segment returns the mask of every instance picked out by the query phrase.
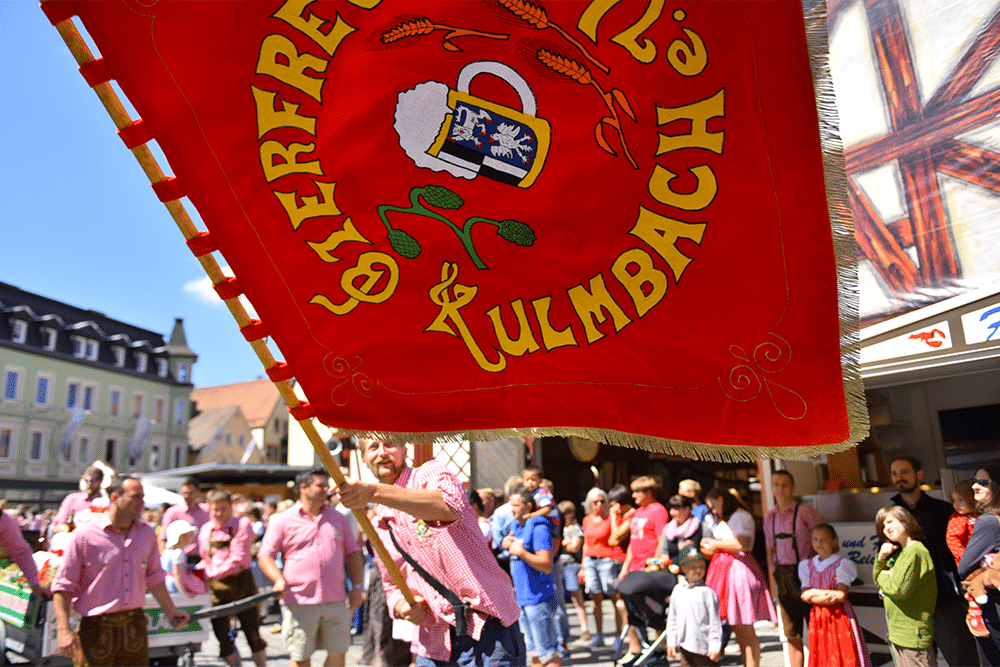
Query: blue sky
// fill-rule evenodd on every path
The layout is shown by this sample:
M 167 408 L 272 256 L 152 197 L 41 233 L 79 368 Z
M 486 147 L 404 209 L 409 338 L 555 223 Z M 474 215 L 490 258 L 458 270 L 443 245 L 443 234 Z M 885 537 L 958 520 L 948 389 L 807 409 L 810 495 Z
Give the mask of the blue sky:
M 0 281 L 168 335 L 175 317 L 183 317 L 190 347 L 200 355 L 192 376 L 197 386 L 248 381 L 264 374 L 261 364 L 215 292 L 206 292 L 207 279 L 163 205 L 157 200 L 136 160 L 116 136 L 114 125 L 97 98 L 76 70 L 76 63 L 54 28 L 33 0 L 0 0 Z

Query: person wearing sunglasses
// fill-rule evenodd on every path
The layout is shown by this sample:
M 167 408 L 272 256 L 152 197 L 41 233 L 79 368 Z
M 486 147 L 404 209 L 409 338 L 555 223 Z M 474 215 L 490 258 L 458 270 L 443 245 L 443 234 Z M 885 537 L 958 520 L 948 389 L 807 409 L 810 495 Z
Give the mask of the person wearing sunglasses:
M 86 470 L 81 478 L 80 485 L 81 491 L 72 493 L 66 496 L 62 502 L 54 520 L 56 525 L 66 525 L 72 523 L 77 513 L 83 510 L 88 510 L 94 507 L 105 507 L 109 505 L 108 497 L 103 493 L 102 488 L 104 473 L 100 467 L 90 466 Z
M 584 506 L 587 512 L 582 523 L 584 542 L 582 553 L 583 565 L 580 575 L 584 580 L 585 588 L 592 600 L 595 631 L 588 647 L 596 648 L 604 645 L 603 610 L 603 599 L 615 596 L 615 583 L 624 558 L 624 550 L 619 546 L 610 546 L 609 541 L 611 536 L 610 503 L 607 492 L 596 487 L 589 490 L 585 499 Z M 616 637 L 621 631 L 621 619 L 616 612 Z
M 989 465 L 977 471 L 973 480 L 973 492 L 978 511 L 982 513 L 977 520 L 965 551 L 958 565 L 959 576 L 964 578 L 986 564 L 985 559 L 1000 552 L 1000 488 L 1000 466 Z M 989 634 L 983 637 L 975 637 L 981 664 L 993 666 L 1000 665 L 1000 590 L 988 589 L 988 602 L 980 605 L 985 626 Z

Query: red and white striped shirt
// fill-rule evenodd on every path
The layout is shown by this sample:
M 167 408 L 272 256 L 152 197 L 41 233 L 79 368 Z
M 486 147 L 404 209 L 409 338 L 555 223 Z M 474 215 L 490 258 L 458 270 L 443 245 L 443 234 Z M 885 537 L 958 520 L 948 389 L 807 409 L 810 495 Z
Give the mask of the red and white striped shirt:
M 454 613 L 449 603 L 404 561 L 392 544 L 387 528 L 391 524 L 393 532 L 403 549 L 429 573 L 473 608 L 467 627 L 469 635 L 478 640 L 488 617 L 496 617 L 505 627 L 517 622 L 520 612 L 515 600 L 512 581 L 498 565 L 477 522 L 477 516 L 469 504 L 462 484 L 441 462 L 430 461 L 417 468 L 404 467 L 394 486 L 410 489 L 434 489 L 441 492 L 444 500 L 459 519 L 449 523 L 420 520 L 402 511 L 379 505 L 373 523 L 390 555 L 403 574 L 407 585 L 413 593 L 424 598 L 430 610 L 429 618 L 419 629 L 411 647 L 414 653 L 435 660 L 449 660 L 451 652 L 449 627 L 454 625 Z M 403 596 L 387 573 L 383 562 L 377 561 L 383 576 L 389 612 Z

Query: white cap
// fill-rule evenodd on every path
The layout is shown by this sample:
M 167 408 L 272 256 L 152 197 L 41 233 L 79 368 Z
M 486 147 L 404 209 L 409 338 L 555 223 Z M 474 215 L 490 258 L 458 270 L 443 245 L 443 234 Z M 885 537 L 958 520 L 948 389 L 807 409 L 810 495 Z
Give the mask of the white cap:
M 166 531 L 166 548 L 171 549 L 176 548 L 179 540 L 182 535 L 189 533 L 194 533 L 196 530 L 192 524 L 184 520 L 175 520 L 168 524 Z

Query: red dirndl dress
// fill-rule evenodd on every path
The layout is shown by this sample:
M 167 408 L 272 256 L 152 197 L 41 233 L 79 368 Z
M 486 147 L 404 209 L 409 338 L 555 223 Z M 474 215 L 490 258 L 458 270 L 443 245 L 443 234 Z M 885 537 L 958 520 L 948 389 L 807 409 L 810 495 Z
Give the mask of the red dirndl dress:
M 808 667 L 871 667 L 870 656 L 851 605 L 846 602 L 830 606 L 813 605 L 810 612 L 808 637 L 809 643 L 809 658 Z M 821 571 L 816 571 L 814 558 L 807 559 L 810 580 L 802 582 L 804 588 L 835 590 L 837 586 L 836 577 L 837 569 L 842 559 L 838 558 Z

